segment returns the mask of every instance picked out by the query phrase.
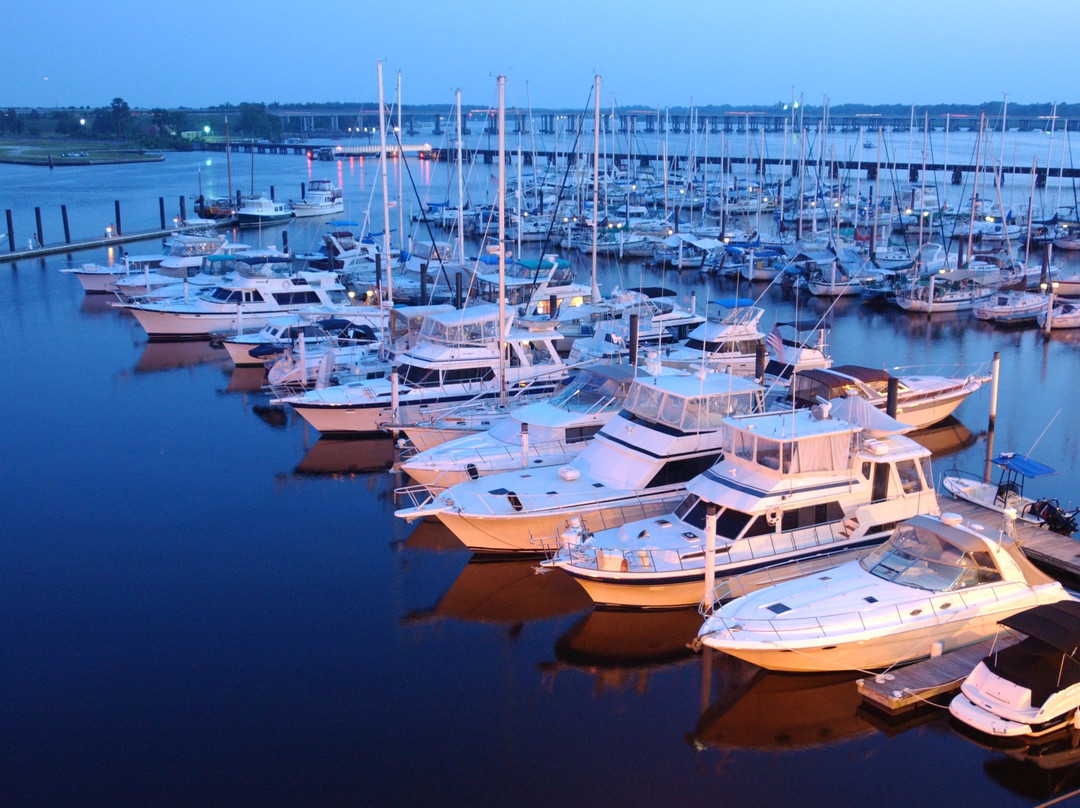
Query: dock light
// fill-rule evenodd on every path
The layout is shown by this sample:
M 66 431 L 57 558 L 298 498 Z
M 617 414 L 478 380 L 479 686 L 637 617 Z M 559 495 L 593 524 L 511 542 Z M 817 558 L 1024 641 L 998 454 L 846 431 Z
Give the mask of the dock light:
M 204 125 L 203 130 L 204 130 L 204 134 L 209 135 L 211 131 L 211 127 L 208 125 Z
M 85 126 L 86 121 L 85 118 L 80 118 L 79 120 L 80 126 Z
M 105 234 L 107 238 L 111 238 L 113 235 L 113 229 L 111 225 L 107 226 L 105 230 Z

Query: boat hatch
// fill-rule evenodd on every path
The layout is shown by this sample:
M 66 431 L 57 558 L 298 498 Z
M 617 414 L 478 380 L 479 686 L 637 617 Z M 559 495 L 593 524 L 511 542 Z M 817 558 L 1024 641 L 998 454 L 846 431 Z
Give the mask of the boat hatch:
M 769 611 L 772 611 L 773 613 L 778 615 L 790 611 L 790 607 L 789 607 L 782 603 L 775 603 L 767 607 Z

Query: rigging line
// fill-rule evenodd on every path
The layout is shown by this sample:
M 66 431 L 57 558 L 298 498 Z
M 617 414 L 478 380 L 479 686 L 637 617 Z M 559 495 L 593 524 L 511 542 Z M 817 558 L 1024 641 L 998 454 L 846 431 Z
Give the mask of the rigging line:
M 1028 451 L 1029 456 L 1034 450 L 1036 446 L 1045 434 L 1056 418 L 1060 414 L 1061 410 L 1059 407 L 1059 409 L 1050 420 Z
M 454 287 L 450 279 L 443 260 L 443 250 L 438 247 L 424 206 L 421 201 L 421 222 L 424 226 L 432 244 L 436 246 L 436 255 L 440 271 L 451 293 L 453 293 Z M 394 135 L 402 165 L 405 167 L 412 189 L 418 201 L 420 200 L 420 195 L 410 168 L 409 163 L 405 156 L 400 139 L 400 132 L 395 131 Z M 434 289 L 432 289 L 429 301 L 434 294 Z M 463 261 L 463 257 L 459 255 L 459 260 Z M 397 203 L 401 205 L 401 199 Z M 422 271 L 427 271 L 425 267 Z

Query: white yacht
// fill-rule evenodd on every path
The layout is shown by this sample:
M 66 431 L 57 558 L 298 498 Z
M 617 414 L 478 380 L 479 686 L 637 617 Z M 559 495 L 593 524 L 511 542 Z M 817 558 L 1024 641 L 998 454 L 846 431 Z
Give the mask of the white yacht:
M 764 347 L 764 334 L 759 330 L 758 323 L 765 310 L 754 305 L 754 301 L 746 298 L 722 298 L 708 303 L 717 307 L 711 314 L 680 343 L 660 346 L 659 361 L 665 366 L 689 370 L 704 366 L 712 370 L 747 376 L 752 375 L 755 370 L 759 346 Z
M 914 374 L 895 377 L 886 370 L 856 365 L 842 365 L 824 369 L 809 369 L 796 372 L 790 390 L 790 395 L 777 404 L 777 408 L 808 407 L 822 400 L 827 401 L 854 395 L 865 399 L 875 407 L 884 410 L 888 402 L 888 386 L 894 378 L 897 384 L 897 400 L 896 419 L 916 429 L 928 427 L 948 417 L 966 398 L 979 389 L 989 377 L 973 374 L 951 377 L 947 376 Z
M 421 420 L 432 410 L 469 400 L 501 399 L 504 384 L 507 396 L 550 393 L 561 387 L 569 368 L 556 352 L 554 342 L 560 336 L 554 331 L 527 331 L 513 328 L 513 313 L 507 310 L 501 318 L 497 305 L 485 304 L 431 315 L 423 320 L 416 343 L 397 356 L 397 368 L 390 378 L 350 382 L 280 399 L 322 433 L 372 433 L 384 431 L 384 425 L 410 420 Z M 499 378 L 500 346 L 505 346 L 504 377 Z
M 121 262 L 112 265 L 89 262 L 61 269 L 60 273 L 73 275 L 79 282 L 84 292 L 88 294 L 107 294 L 114 291 L 116 283 L 134 274 L 141 277 L 144 271 L 155 271 L 169 254 L 168 245 L 162 253 L 130 256 L 125 254 Z
M 628 521 L 670 512 L 684 497 L 686 483 L 720 458 L 725 416 L 761 408 L 762 388 L 745 379 L 725 374 L 701 372 L 692 376 L 655 365 L 640 373 L 621 412 L 602 428 L 588 447 L 566 465 L 501 473 L 457 484 L 419 506 L 399 510 L 396 515 L 409 520 L 435 515 L 473 552 L 506 553 L 539 553 L 556 549 L 564 522 L 573 515 L 582 515 L 597 529 L 616 527 Z
M 621 408 L 634 378 L 634 368 L 627 365 L 595 365 L 577 371 L 571 382 L 552 398 L 512 409 L 508 415 L 486 431 L 459 437 L 406 458 L 398 466 L 414 480 L 432 490 L 441 490 L 467 480 L 506 471 L 565 464 L 582 451 L 593 437 Z M 411 430 L 405 427 L 406 434 L 411 436 Z
M 865 557 L 824 571 L 769 586 L 729 602 L 706 619 L 698 635 L 703 644 L 768 669 L 790 671 L 873 670 L 887 668 L 939 654 L 993 637 L 1000 619 L 1035 606 L 1071 599 L 1065 588 L 1035 567 L 1007 534 L 1009 524 L 998 531 L 976 524 L 963 525 L 959 515 L 943 513 L 941 517 L 916 516 L 898 525 L 888 540 Z
M 270 317 L 298 311 L 313 306 L 350 306 L 350 300 L 333 272 L 292 272 L 292 257 L 286 254 L 250 255 L 237 261 L 238 272 L 236 278 L 201 292 L 191 300 L 123 304 L 135 317 L 151 339 L 207 339 L 213 332 L 228 331 L 242 332 L 246 328 L 261 328 Z
M 565 542 L 550 562 L 575 578 L 598 605 L 623 608 L 669 608 L 724 601 L 766 585 L 855 558 L 881 543 L 898 521 L 922 513 L 939 513 L 930 466 L 930 452 L 913 440 L 897 433 L 908 428 L 855 400 L 847 403 L 846 418 L 830 417 L 828 408 L 729 417 L 722 460 L 688 483 L 686 499 L 673 511 L 663 516 L 628 523 L 617 529 L 590 533 L 588 518 L 579 520 L 574 541 Z M 717 514 L 712 553 L 716 590 L 706 594 L 707 513 L 711 506 Z
M 307 183 L 301 201 L 289 200 L 289 206 L 296 218 L 332 215 L 337 215 L 344 212 L 344 201 L 341 187 L 336 185 L 329 179 L 312 179 Z
M 200 285 L 214 285 L 221 281 L 221 275 L 236 269 L 232 262 L 238 255 L 253 251 L 249 244 L 229 242 L 225 238 L 211 235 L 181 234 L 171 240 L 168 249 L 168 253 L 155 268 L 144 263 L 140 270 L 127 273 L 107 288 L 123 301 L 130 301 L 137 298 L 146 299 L 152 296 L 160 298 L 183 296 L 185 281 L 189 284 L 189 291 Z

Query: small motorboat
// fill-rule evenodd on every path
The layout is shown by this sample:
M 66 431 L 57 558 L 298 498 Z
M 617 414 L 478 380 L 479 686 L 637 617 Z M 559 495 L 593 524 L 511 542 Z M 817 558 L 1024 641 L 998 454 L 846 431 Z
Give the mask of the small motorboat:
M 1055 469 L 1018 453 L 1004 452 L 992 461 L 1001 471 L 998 481 L 994 483 L 972 474 L 955 469 L 946 472 L 941 478 L 941 487 L 956 499 L 962 499 L 985 508 L 1003 513 L 1012 508 L 1018 519 L 1036 525 L 1044 525 L 1055 532 L 1070 535 L 1077 530 L 1076 516 L 1080 508 L 1070 511 L 1063 509 L 1056 498 L 1035 499 L 1024 495 L 1025 480 L 1055 475 Z
M 961 692 L 950 702 L 949 711 L 954 718 L 978 732 L 993 738 L 1023 739 L 1029 742 L 1041 742 L 1065 730 L 1080 731 L 1080 601 L 1063 600 L 1056 603 L 1046 603 L 1002 619 L 999 625 L 1026 635 L 1019 643 L 995 650 L 978 664 L 961 685 Z

